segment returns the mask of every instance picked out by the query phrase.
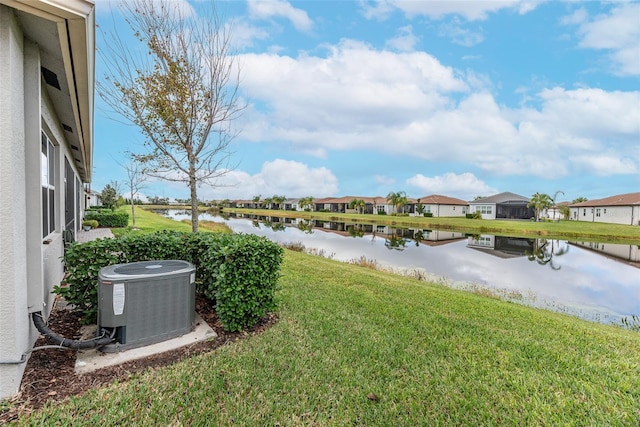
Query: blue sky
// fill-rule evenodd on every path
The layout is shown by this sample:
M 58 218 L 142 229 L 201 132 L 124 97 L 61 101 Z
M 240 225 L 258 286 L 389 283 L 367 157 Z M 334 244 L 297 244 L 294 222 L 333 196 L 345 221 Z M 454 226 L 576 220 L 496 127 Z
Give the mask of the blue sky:
M 234 126 L 241 132 L 233 144 L 235 168 L 216 187 L 203 186 L 198 190 L 200 199 L 249 199 L 255 196 L 319 197 L 352 195 L 379 196 L 403 190 L 412 198 L 438 193 L 467 200 L 508 190 L 529 197 L 536 192 L 565 192 L 557 200 L 570 200 L 582 196 L 590 199 L 640 191 L 640 2 L 548 1 L 249 1 L 219 2 L 220 15 L 233 24 L 233 35 L 242 74 L 241 95 L 248 107 Z M 92 188 L 99 191 L 112 180 L 125 183 L 126 151 L 143 152 L 143 138 L 136 128 L 116 121 L 96 96 L 94 169 Z M 141 192 L 149 196 L 188 198 L 189 190 L 182 184 L 149 181 Z M 97 0 L 97 22 L 105 32 L 120 18 L 117 6 Z M 204 3 L 173 0 L 197 14 Z M 121 36 L 126 37 L 129 28 L 117 22 Z M 103 78 L 98 54 L 96 80 Z

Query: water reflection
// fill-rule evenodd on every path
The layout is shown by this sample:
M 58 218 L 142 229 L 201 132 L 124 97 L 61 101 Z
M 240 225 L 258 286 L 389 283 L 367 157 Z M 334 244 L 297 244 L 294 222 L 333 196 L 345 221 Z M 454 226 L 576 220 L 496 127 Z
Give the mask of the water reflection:
M 620 323 L 620 318 L 640 313 L 640 299 L 639 248 L 635 245 L 563 241 L 551 239 L 484 235 L 467 235 L 447 230 L 434 230 L 390 227 L 385 225 L 347 223 L 276 217 L 230 217 L 226 220 L 220 217 L 203 214 L 201 218 L 225 223 L 234 231 L 261 235 L 281 244 L 300 243 L 307 248 L 330 254 L 337 260 L 348 261 L 363 258 L 374 260 L 383 268 L 406 272 L 420 272 L 420 277 L 454 287 L 466 289 L 489 288 L 503 298 L 531 305 L 569 313 L 590 320 Z M 173 218 L 180 219 L 177 215 L 169 213 Z

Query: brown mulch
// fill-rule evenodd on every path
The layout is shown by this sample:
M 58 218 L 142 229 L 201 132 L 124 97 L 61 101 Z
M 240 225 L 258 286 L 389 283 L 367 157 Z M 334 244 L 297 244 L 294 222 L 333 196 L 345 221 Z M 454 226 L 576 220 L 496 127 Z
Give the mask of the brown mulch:
M 49 402 L 59 402 L 70 396 L 80 395 L 90 389 L 106 385 L 116 380 L 123 382 L 133 375 L 145 370 L 169 365 L 192 356 L 210 352 L 221 346 L 266 330 L 278 320 L 274 314 L 267 315 L 254 326 L 244 331 L 232 333 L 224 331 L 210 303 L 202 297 L 196 297 L 196 311 L 200 316 L 216 333 L 216 337 L 177 349 L 135 360 L 83 374 L 76 374 L 74 370 L 76 358 L 76 350 L 43 349 L 32 352 L 24 373 L 19 393 L 10 400 L 8 407 L 0 408 L 0 425 L 15 420 L 20 416 L 28 414 Z M 65 338 L 80 339 L 80 315 L 67 309 L 54 308 L 48 320 L 48 327 Z M 42 335 L 36 342 L 35 346 L 51 345 Z

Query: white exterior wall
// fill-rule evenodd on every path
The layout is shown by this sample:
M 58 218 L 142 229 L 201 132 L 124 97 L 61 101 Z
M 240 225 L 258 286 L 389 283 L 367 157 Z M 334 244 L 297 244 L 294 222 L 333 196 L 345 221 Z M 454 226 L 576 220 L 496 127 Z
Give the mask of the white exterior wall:
M 431 212 L 433 215 L 433 217 L 454 217 L 465 216 L 467 212 L 468 208 L 467 206 L 455 205 L 433 204 L 425 205 L 425 212 Z
M 592 222 L 611 223 L 631 225 L 640 225 L 640 206 L 604 206 L 602 207 L 574 207 L 570 208 L 571 212 L 570 218 L 573 220 Z
M 0 199 L 7 202 L 0 204 L 0 257 L 4 262 L 0 271 L 0 374 L 0 399 L 17 393 L 26 363 L 22 360 L 39 335 L 30 318 L 31 313 L 40 311 L 48 317 L 55 297 L 51 292 L 54 286 L 59 284 L 63 276 L 63 266 L 61 260 L 64 245 L 62 235 L 65 217 L 65 157 L 69 158 L 74 174 L 72 178 L 76 184 L 78 173 L 58 119 L 42 85 L 39 48 L 35 43 L 25 40 L 10 8 L 0 5 L 0 76 L 0 145 Z M 42 234 L 41 139 L 43 129 L 55 147 L 55 231 L 44 238 Z M 84 198 L 74 196 L 73 212 L 82 214 L 82 208 L 74 205 Z M 78 225 L 81 218 L 75 218 Z M 82 188 L 74 188 L 82 193 Z
M 469 207 L 468 213 L 473 213 L 477 210 L 480 210 L 481 205 L 482 206 L 491 206 L 491 214 L 483 213 L 482 214 L 482 219 L 496 219 L 496 204 L 490 204 L 476 205 L 470 204 Z
M 5 364 L 5 362 L 20 361 L 22 354 L 32 345 L 29 330 L 30 321 L 27 309 L 27 244 L 24 234 L 27 227 L 27 213 L 25 191 L 25 150 L 24 47 L 22 34 L 14 19 L 12 10 L 0 4 L 0 97 L 0 186 L 0 233 L 0 257 L 3 263 L 0 273 L 0 326 L 0 366 L 0 398 L 16 393 L 26 364 Z
M 614 244 L 609 243 L 587 242 L 574 242 L 573 244 L 583 247 L 592 249 L 592 250 L 624 260 L 635 262 L 640 262 L 640 248 L 636 245 Z

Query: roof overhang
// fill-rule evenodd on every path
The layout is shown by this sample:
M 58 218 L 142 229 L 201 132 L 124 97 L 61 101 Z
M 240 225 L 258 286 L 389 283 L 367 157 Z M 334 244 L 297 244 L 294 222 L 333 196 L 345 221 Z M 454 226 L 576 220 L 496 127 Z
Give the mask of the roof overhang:
M 46 83 L 46 89 L 66 138 L 70 146 L 73 159 L 81 178 L 85 182 L 91 182 L 93 146 L 93 129 L 95 66 L 95 4 L 90 0 L 0 0 L 0 3 L 16 10 L 16 17 L 22 28 L 26 38 L 38 44 L 41 54 L 40 60 Z M 59 84 L 51 85 L 52 81 Z

